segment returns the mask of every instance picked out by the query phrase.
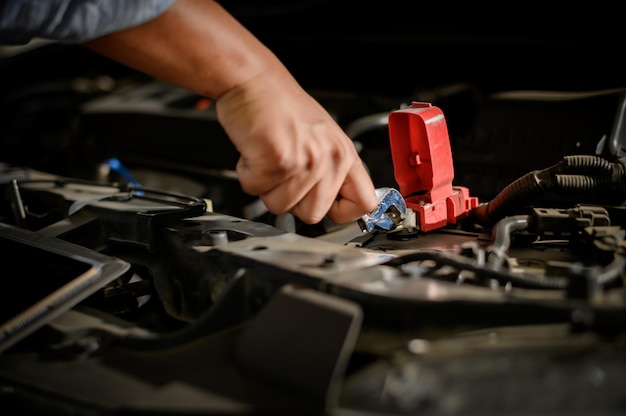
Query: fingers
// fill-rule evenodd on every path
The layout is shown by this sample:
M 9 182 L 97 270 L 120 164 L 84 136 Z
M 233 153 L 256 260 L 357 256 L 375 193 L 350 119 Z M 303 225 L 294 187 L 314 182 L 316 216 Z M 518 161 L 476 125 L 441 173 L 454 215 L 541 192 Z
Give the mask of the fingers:
M 365 214 L 375 209 L 378 203 L 376 193 L 371 178 L 360 160 L 357 160 L 346 177 L 339 191 L 341 197 L 333 202 L 327 214 L 328 218 L 338 224 L 345 224 L 356 220 Z
M 337 224 L 345 224 L 356 220 L 365 214 L 375 209 L 378 202 L 374 188 L 369 176 L 359 161 L 354 166 L 339 187 L 334 186 L 330 187 L 322 181 L 318 182 L 313 188 L 291 211 L 296 216 L 305 222 L 313 224 L 319 222 L 326 216 Z
M 275 214 L 290 212 L 306 223 L 313 224 L 320 222 L 325 216 L 337 224 L 343 224 L 354 221 L 375 208 L 378 203 L 372 180 L 358 157 L 350 167 L 346 174 L 326 175 L 305 175 L 302 179 L 295 176 L 277 186 L 269 192 L 260 196 L 267 208 Z
M 270 211 L 277 214 L 290 212 L 305 222 L 311 224 L 321 221 L 336 198 L 341 184 L 341 179 L 345 174 L 347 168 L 335 166 L 328 162 L 328 158 L 311 160 L 307 168 L 300 168 L 289 172 L 283 180 L 274 184 L 273 188 L 259 195 L 261 199 Z
M 248 193 L 259 196 L 266 206 L 272 213 L 279 214 L 292 211 L 300 204 L 297 212 L 306 217 L 315 217 L 305 220 L 309 222 L 316 222 L 316 217 L 319 222 L 328 210 L 332 201 L 337 195 L 328 193 L 327 201 L 324 201 L 324 192 L 318 192 L 324 189 L 327 181 L 324 177 L 325 173 L 333 170 L 326 158 L 311 160 L 303 166 L 299 163 L 293 162 L 290 167 L 286 167 L 284 163 L 282 168 L 278 168 L 279 162 L 273 161 L 270 167 L 264 166 L 251 166 L 242 157 L 237 167 L 238 175 L 244 189 Z M 331 189 L 338 189 L 339 185 L 331 182 L 325 188 Z M 317 211 L 324 211 L 320 216 Z M 328 175 L 329 179 L 335 175 Z

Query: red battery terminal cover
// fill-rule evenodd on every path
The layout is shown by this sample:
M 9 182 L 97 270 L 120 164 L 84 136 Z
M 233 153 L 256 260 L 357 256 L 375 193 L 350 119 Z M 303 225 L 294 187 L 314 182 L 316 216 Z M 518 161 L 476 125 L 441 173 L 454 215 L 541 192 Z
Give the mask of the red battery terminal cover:
M 454 170 L 450 143 L 446 121 L 442 110 L 430 103 L 412 102 L 410 106 L 391 112 L 388 120 L 391 151 L 395 178 L 408 207 L 416 213 L 416 224 L 420 230 L 425 232 L 440 228 L 450 224 L 456 224 L 458 220 L 467 216 L 472 208 L 478 206 L 478 198 L 470 196 L 468 188 L 460 186 L 453 186 Z

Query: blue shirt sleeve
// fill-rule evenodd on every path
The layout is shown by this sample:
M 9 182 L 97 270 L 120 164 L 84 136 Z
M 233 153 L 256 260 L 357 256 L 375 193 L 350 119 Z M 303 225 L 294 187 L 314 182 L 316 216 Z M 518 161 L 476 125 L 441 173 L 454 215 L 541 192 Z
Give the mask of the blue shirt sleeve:
M 0 0 L 0 43 L 7 45 L 17 45 L 27 43 L 34 38 L 46 39 L 72 43 L 80 43 L 117 31 L 132 27 L 143 23 L 155 18 L 165 11 L 175 0 Z

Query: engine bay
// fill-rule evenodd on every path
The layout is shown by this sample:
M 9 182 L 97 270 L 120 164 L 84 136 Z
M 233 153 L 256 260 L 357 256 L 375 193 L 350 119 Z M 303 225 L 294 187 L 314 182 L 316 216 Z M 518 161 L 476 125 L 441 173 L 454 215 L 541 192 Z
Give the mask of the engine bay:
M 338 121 L 355 144 L 378 189 L 399 189 L 409 208 L 398 227 L 362 229 L 358 224 L 305 224 L 288 214 L 274 215 L 239 186 L 234 168 L 238 154 L 220 127 L 210 100 L 119 66 L 71 45 L 45 44 L 1 59 L 6 76 L 23 72 L 22 83 L 3 82 L 0 154 L 0 246 L 3 252 L 2 333 L 0 340 L 0 404 L 42 414 L 163 415 L 309 414 L 314 415 L 454 415 L 546 412 L 553 415 L 622 414 L 626 408 L 626 258 L 626 187 L 625 82 L 605 77 L 602 85 L 562 86 L 547 76 L 531 86 L 486 84 L 485 79 L 428 79 L 412 84 L 409 74 L 370 86 L 360 78 L 337 88 L 341 78 L 316 78 L 309 90 Z M 393 144 L 393 116 L 417 105 L 441 111 L 451 155 L 444 186 L 454 192 L 435 198 L 445 162 L 433 163 L 431 172 L 400 172 Z M 295 41 L 258 30 L 282 54 Z M 419 222 L 442 199 L 443 221 Z M 457 190 L 469 191 L 459 216 L 452 200 Z M 403 187 L 421 174 L 426 185 L 421 191 Z M 55 57 L 45 76 L 30 71 Z M 290 64 L 297 74 L 305 64 L 292 58 Z M 238 9 L 243 20 L 256 7 Z M 421 38 L 411 46 L 434 40 Z

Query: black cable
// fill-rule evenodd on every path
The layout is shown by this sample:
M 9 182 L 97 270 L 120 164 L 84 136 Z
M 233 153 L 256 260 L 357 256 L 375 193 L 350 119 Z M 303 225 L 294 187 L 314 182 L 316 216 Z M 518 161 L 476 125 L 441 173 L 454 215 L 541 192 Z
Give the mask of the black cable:
M 566 289 L 568 285 L 568 279 L 561 277 L 553 277 L 522 274 L 514 274 L 502 269 L 489 269 L 477 264 L 471 259 L 458 255 L 454 255 L 444 252 L 417 252 L 397 257 L 385 263 L 386 266 L 397 267 L 412 262 L 431 260 L 440 268 L 443 265 L 454 267 L 460 271 L 463 270 L 471 271 L 477 275 L 488 279 L 492 279 L 504 284 L 510 283 L 517 287 L 524 288 L 534 288 L 560 290 Z
M 147 335 L 132 335 L 118 339 L 115 343 L 120 346 L 133 349 L 152 350 L 168 348 L 184 344 L 227 328 L 241 323 L 248 317 L 243 306 L 246 295 L 245 269 L 239 269 L 228 283 L 218 299 L 212 304 L 210 308 L 186 326 L 178 330 L 165 333 L 154 333 Z
M 539 197 L 554 193 L 588 192 L 601 190 L 614 191 L 613 187 L 620 187 L 617 191 L 624 192 L 623 183 L 626 179 L 626 167 L 622 158 L 617 162 L 611 162 L 601 157 L 589 155 L 565 156 L 559 163 L 543 170 L 537 170 L 530 172 L 511 183 L 490 201 L 475 208 L 470 212 L 470 216 L 475 223 L 485 226 L 492 226 L 502 219 L 517 212 L 522 208 L 527 206 Z

